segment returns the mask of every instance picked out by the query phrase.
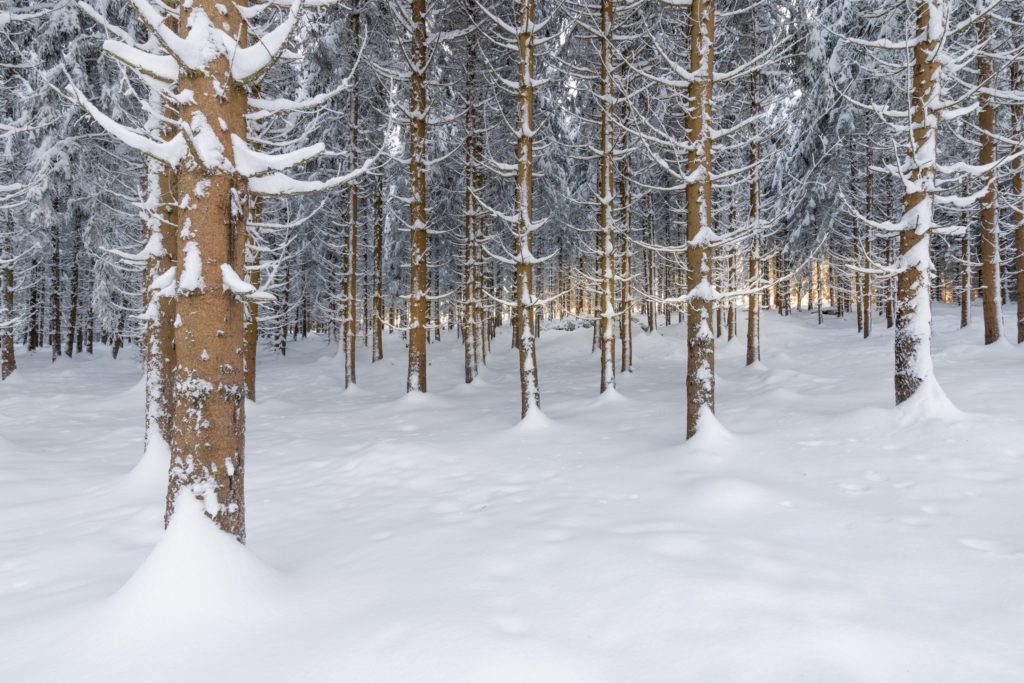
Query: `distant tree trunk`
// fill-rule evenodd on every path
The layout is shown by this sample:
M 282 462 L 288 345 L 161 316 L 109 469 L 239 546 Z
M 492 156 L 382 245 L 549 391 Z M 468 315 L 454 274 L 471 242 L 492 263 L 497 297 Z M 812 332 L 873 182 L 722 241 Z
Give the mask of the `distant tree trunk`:
M 715 373 L 714 339 L 710 327 L 710 307 L 712 303 L 713 254 L 712 227 L 712 102 L 714 55 L 715 0 L 692 0 L 689 7 L 690 27 L 690 70 L 699 76 L 689 84 L 685 126 L 688 132 L 687 176 L 701 179 L 686 186 L 687 227 L 687 288 L 686 315 L 688 355 L 687 366 L 687 439 L 696 435 L 702 415 L 715 411 Z
M 988 188 L 980 203 L 980 243 L 983 297 L 984 338 L 986 345 L 998 341 L 1002 335 L 1002 316 L 1000 288 L 1002 283 L 998 220 L 998 185 L 995 167 L 982 173 L 981 180 Z M 979 164 L 983 166 L 995 164 L 996 156 L 996 139 L 995 135 L 996 111 L 989 93 L 994 77 L 992 59 L 984 49 L 978 53 L 977 62 L 979 84 L 983 86 L 978 91 L 979 112 L 978 119 L 980 146 Z M 990 22 L 988 14 L 983 14 L 978 24 L 978 42 L 984 46 L 990 38 Z
M 118 321 L 112 341 L 112 358 L 116 360 L 124 344 L 124 331 L 126 319 L 126 313 L 122 310 L 118 317 Z M 121 305 L 123 306 L 123 301 Z
M 862 306 L 863 313 L 862 328 L 864 338 L 869 338 L 871 333 L 872 309 L 871 289 L 872 285 L 869 269 L 870 263 L 869 258 L 871 241 L 870 234 L 866 234 L 861 246 L 863 253 L 860 260 L 866 271 L 862 275 L 862 295 L 863 299 Z M 869 144 L 865 169 L 865 216 L 871 220 L 873 209 L 873 176 L 871 168 L 873 163 L 873 152 Z M 865 231 L 870 231 L 869 226 L 865 226 Z
M 427 392 L 427 320 L 428 290 L 426 153 L 427 111 L 426 88 L 427 44 L 426 0 L 412 0 L 410 18 L 413 34 L 409 55 L 411 66 L 410 89 L 411 93 L 409 130 L 410 182 L 412 197 L 410 205 L 411 242 L 410 265 L 410 293 L 408 303 L 408 343 L 409 359 L 406 391 Z
M 27 345 L 30 352 L 38 348 L 41 344 L 40 308 L 41 304 L 38 289 L 38 284 L 34 284 L 30 286 L 29 299 L 29 327 Z M 31 263 L 30 273 L 32 277 L 37 277 L 38 262 L 34 258 Z
M 15 313 L 14 308 L 14 287 L 13 250 L 11 244 L 11 232 L 12 224 L 8 221 L 8 231 L 0 234 L 0 382 L 10 376 L 16 369 L 14 326 Z
M 467 69 L 466 91 L 468 104 L 465 116 L 466 135 L 465 150 L 464 234 L 462 335 L 464 348 L 465 383 L 472 383 L 478 372 L 480 337 L 480 317 L 478 309 L 481 302 L 477 297 L 479 272 L 480 247 L 477 243 L 478 230 L 477 224 L 481 217 L 477 207 L 477 199 L 480 189 L 476 184 L 480 178 L 481 148 L 478 129 L 477 94 L 476 84 L 478 56 L 477 38 L 475 34 L 470 37 L 467 53 Z
M 384 223 L 383 190 L 381 177 L 377 176 L 374 183 L 374 245 L 373 249 L 374 269 L 373 310 L 373 342 L 372 363 L 383 359 L 383 322 L 385 314 L 383 295 L 383 241 Z
M 77 231 L 79 226 L 75 225 L 72 230 L 71 241 L 72 249 L 69 260 L 70 261 L 69 290 L 70 297 L 68 313 L 68 327 L 65 348 L 65 355 L 73 357 L 75 336 L 78 328 L 79 280 L 79 255 L 80 239 Z
M 51 305 L 51 327 L 50 331 L 51 361 L 55 362 L 61 354 L 62 335 L 61 330 L 62 305 L 61 266 L 60 231 L 58 225 L 55 221 L 52 226 L 50 235 L 52 252 L 51 271 L 51 287 L 50 291 Z
M 758 136 L 758 125 L 755 119 L 751 133 L 752 141 L 749 148 L 750 157 L 749 161 L 752 168 L 749 192 L 749 218 L 751 226 L 752 238 L 748 261 L 747 285 L 751 292 L 747 298 L 747 309 L 746 365 L 751 365 L 760 360 L 760 308 L 757 291 L 761 281 L 760 198 L 760 192 L 758 166 L 760 159 L 761 148 Z M 756 118 L 761 112 L 761 104 L 759 94 L 760 71 L 754 68 L 750 76 L 749 91 L 751 116 Z M 766 300 L 769 296 L 769 289 L 765 288 L 762 298 Z
M 249 400 L 256 401 L 256 387 L 257 353 L 259 341 L 259 326 L 258 322 L 259 306 L 254 300 L 246 303 L 245 338 L 245 374 L 246 394 Z M 247 237 L 246 251 L 248 282 L 254 287 L 259 289 L 261 285 L 261 254 L 251 235 Z M 252 204 L 253 221 L 259 221 L 262 213 L 262 202 L 261 198 L 256 198 Z
M 343 330 L 345 369 L 345 387 L 356 383 L 357 321 L 358 242 L 359 208 L 359 182 L 354 182 L 349 185 L 349 220 L 346 252 Z M 359 162 L 359 111 L 360 101 L 358 87 L 358 71 L 353 71 L 351 85 L 352 91 L 349 132 L 350 168 L 357 169 Z M 358 61 L 361 48 L 361 21 L 359 0 L 351 0 L 350 13 L 352 39 L 351 60 L 354 65 Z
M 760 319 L 760 308 L 756 291 L 752 291 L 747 298 L 748 310 L 747 314 L 746 365 L 751 365 L 760 360 L 760 335 L 759 331 Z M 760 240 L 755 232 L 748 262 L 748 280 L 750 288 L 754 290 L 759 282 L 759 250 Z M 757 194 L 756 180 L 751 189 L 751 195 L 754 205 L 751 209 L 752 213 L 757 211 L 755 198 Z
M 1018 156 L 1011 162 L 1013 207 L 1012 215 L 1015 227 L 1016 277 L 1017 320 L 1017 343 L 1024 343 L 1024 158 Z M 1011 106 L 1012 132 L 1017 143 L 1014 151 L 1019 154 L 1024 148 L 1024 104 L 1018 103 Z M 1018 59 L 1010 65 L 1012 89 L 1017 92 L 1024 92 L 1024 68 Z M 1021 12 L 1014 12 L 1014 20 L 1019 24 L 1022 18 Z
M 633 353 L 632 344 L 632 311 L 633 307 L 631 283 L 632 273 L 632 251 L 630 239 L 632 218 L 628 208 L 630 200 L 628 185 L 628 176 L 625 171 L 620 178 L 620 185 L 622 189 L 624 213 L 623 230 L 620 240 L 621 244 L 620 249 L 621 261 L 619 277 L 621 284 L 620 323 L 621 355 L 621 363 L 620 370 L 627 373 L 632 372 Z
M 960 329 L 968 326 L 970 322 L 971 284 L 971 273 L 970 258 L 971 254 L 970 241 L 970 229 L 967 215 L 965 211 L 962 215 L 965 228 L 964 234 L 960 237 L 960 254 L 959 275 Z
M 599 293 L 597 342 L 600 349 L 600 393 L 615 387 L 615 259 L 615 230 L 613 210 L 615 195 L 614 173 L 615 161 L 615 147 L 613 129 L 613 118 L 614 98 L 612 58 L 612 36 L 614 16 L 614 0 L 601 0 L 600 9 L 600 103 L 600 153 L 598 187 L 598 232 L 597 236 Z

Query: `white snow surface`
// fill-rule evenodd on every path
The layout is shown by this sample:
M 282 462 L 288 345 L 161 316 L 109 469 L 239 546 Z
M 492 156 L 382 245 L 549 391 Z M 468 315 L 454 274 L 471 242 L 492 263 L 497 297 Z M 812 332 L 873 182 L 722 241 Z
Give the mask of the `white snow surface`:
M 477 384 L 462 384 L 462 347 L 451 332 L 429 348 L 431 394 L 404 395 L 405 355 L 398 333 L 387 336 L 383 363 L 359 357 L 359 386 L 345 391 L 335 349 L 319 337 L 291 344 L 285 359 L 260 352 L 257 403 L 248 405 L 247 547 L 223 534 L 187 499 L 166 533 L 162 523 L 167 452 L 154 448 L 143 460 L 143 383 L 129 352 L 114 362 L 106 350 L 49 365 L 49 353 L 20 354 L 18 372 L 0 386 L 0 681 L 244 681 L 643 682 L 1018 683 L 1024 679 L 1024 438 L 1024 350 L 1009 343 L 982 346 L 980 325 L 957 331 L 957 310 L 939 306 L 934 322 L 936 374 L 955 411 L 938 394 L 906 411 L 892 408 L 892 336 L 880 319 L 870 340 L 859 339 L 851 320 L 764 314 L 762 363 L 745 369 L 743 338 L 718 344 L 717 419 L 702 420 L 702 434 L 685 443 L 683 325 L 673 325 L 649 336 L 635 329 L 635 373 L 619 377 L 617 390 L 598 398 L 599 359 L 591 353 L 591 330 L 542 332 L 538 353 L 543 413 L 520 425 L 517 368 L 505 327 Z

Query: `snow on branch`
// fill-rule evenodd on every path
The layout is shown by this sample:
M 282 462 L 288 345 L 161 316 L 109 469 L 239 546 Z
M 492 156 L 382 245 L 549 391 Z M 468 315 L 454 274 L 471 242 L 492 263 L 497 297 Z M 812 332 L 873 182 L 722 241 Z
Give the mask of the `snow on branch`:
M 135 70 L 139 73 L 165 83 L 172 83 L 177 80 L 179 69 L 176 60 L 168 55 L 157 55 L 146 52 L 138 48 L 120 41 L 109 39 L 103 42 L 103 49 L 114 58 Z
M 240 47 L 224 34 L 225 44 L 229 41 L 233 43 L 230 50 L 225 53 L 229 56 L 232 79 L 241 82 L 249 81 L 261 75 L 278 60 L 297 26 L 305 0 L 292 0 L 287 17 L 280 25 L 262 37 L 254 44 L 248 47 Z
M 369 172 L 372 167 L 377 161 L 377 155 L 366 160 L 359 168 L 345 174 L 322 181 L 318 180 L 299 180 L 278 172 L 262 175 L 252 178 L 249 182 L 249 190 L 254 194 L 268 196 L 292 196 L 329 190 L 352 182 Z
M 322 142 L 287 153 L 275 155 L 263 153 L 251 149 L 245 141 L 235 134 L 231 134 L 234 158 L 234 165 L 237 172 L 251 178 L 261 176 L 276 171 L 281 171 L 287 168 L 310 161 L 323 153 L 325 146 Z
M 272 302 L 277 300 L 273 294 L 257 288 L 251 284 L 244 281 L 233 269 L 230 265 L 225 263 L 220 266 L 224 291 L 230 291 L 234 294 L 242 297 L 251 301 L 259 301 Z
M 98 109 L 73 84 L 67 84 L 66 90 L 77 105 L 85 111 L 105 130 L 126 145 L 162 162 L 171 166 L 176 166 L 186 154 L 188 150 L 184 137 L 179 133 L 167 141 L 161 141 L 155 140 L 135 130 L 115 122 Z

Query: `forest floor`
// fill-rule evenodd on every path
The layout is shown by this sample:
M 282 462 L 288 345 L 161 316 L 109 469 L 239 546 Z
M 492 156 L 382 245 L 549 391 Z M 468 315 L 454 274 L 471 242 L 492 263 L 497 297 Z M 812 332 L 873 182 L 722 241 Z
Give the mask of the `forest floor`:
M 718 345 L 718 426 L 685 443 L 682 326 L 636 335 L 635 372 L 619 378 L 619 392 L 599 398 L 590 330 L 544 332 L 538 346 L 544 419 L 519 425 L 516 363 L 505 327 L 479 383 L 462 384 L 462 349 L 452 332 L 430 348 L 430 395 L 404 396 L 405 357 L 398 334 L 388 336 L 383 363 L 359 362 L 359 388 L 341 391 L 341 363 L 322 338 L 291 344 L 286 359 L 261 352 L 256 403 L 248 406 L 247 484 L 248 547 L 237 546 L 188 506 L 162 537 L 165 462 L 140 460 L 143 387 L 131 352 L 114 362 L 107 353 L 49 364 L 48 352 L 20 356 L 20 371 L 0 388 L 0 681 L 247 681 L 639 682 L 1018 683 L 1024 679 L 1024 410 L 1024 349 L 1007 342 L 984 348 L 979 324 L 957 331 L 957 310 L 939 306 L 934 323 L 936 374 L 960 413 L 926 416 L 892 408 L 892 333 L 878 319 L 875 337 L 859 339 L 852 319 L 764 316 L 762 365 L 744 368 L 744 338 Z

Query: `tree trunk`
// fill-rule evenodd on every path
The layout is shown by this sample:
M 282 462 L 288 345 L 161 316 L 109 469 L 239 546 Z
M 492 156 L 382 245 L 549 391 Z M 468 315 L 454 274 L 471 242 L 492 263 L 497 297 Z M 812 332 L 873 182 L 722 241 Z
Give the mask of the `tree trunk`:
M 79 279 L 79 258 L 80 238 L 78 234 L 78 226 L 74 225 L 72 229 L 71 242 L 72 250 L 70 256 L 70 276 L 69 289 L 70 297 L 68 315 L 68 326 L 65 347 L 65 355 L 69 357 L 73 356 L 75 337 L 78 327 Z
M 11 244 L 12 234 L 10 230 L 13 226 L 8 222 L 8 231 L 0 234 L 0 382 L 10 376 L 16 369 L 14 326 L 14 287 L 13 250 Z
M 375 362 L 383 359 L 383 329 L 385 312 L 383 294 L 383 236 L 384 228 L 383 183 L 380 176 L 376 176 L 374 184 L 374 245 L 373 249 L 374 269 L 373 320 L 373 342 L 372 361 Z
M 992 168 L 982 174 L 981 181 L 989 186 L 980 203 L 980 237 L 981 275 L 983 298 L 984 340 L 986 345 L 998 341 L 1002 335 L 1001 287 L 1002 283 L 998 219 L 998 183 L 996 179 L 996 170 Z M 988 91 L 993 85 L 994 76 L 992 59 L 983 49 L 977 56 L 978 79 L 981 87 L 978 92 L 979 109 L 978 120 L 980 143 L 979 164 L 983 166 L 993 164 L 996 159 L 996 139 L 995 135 L 996 111 Z M 990 36 L 990 21 L 988 15 L 983 15 L 978 25 L 978 44 L 986 44 Z
M 904 183 L 904 219 L 915 217 L 917 222 L 904 228 L 900 233 L 900 260 L 903 266 L 898 275 L 895 344 L 895 396 L 897 405 L 911 398 L 924 383 L 934 379 L 930 345 L 931 304 L 930 299 L 930 232 L 933 222 L 936 162 L 934 157 L 937 141 L 939 112 L 935 110 L 939 85 L 939 63 L 936 58 L 945 21 L 942 0 L 917 0 L 917 42 L 913 50 L 914 57 L 910 114 L 912 126 L 911 145 L 908 157 L 916 162 L 907 164 L 911 169 Z
M 712 280 L 713 276 L 712 187 L 712 102 L 714 55 L 714 0 L 692 0 L 690 7 L 690 68 L 692 73 L 700 75 L 689 85 L 686 124 L 690 148 L 687 155 L 687 176 L 701 179 L 686 186 L 687 228 L 687 291 L 686 314 L 688 356 L 687 363 L 687 439 L 697 434 L 701 417 L 706 413 L 715 413 L 714 339 L 710 326 L 710 307 L 713 302 Z
M 177 269 L 175 345 L 174 395 L 175 399 L 171 447 L 172 455 L 165 524 L 172 518 L 179 492 L 185 491 L 202 500 L 206 513 L 220 528 L 245 542 L 244 473 L 245 411 L 244 334 L 243 303 L 223 286 L 222 264 L 243 272 L 249 183 L 221 168 L 205 169 L 191 162 L 178 172 L 178 190 L 191 198 L 181 209 L 181 229 L 177 234 L 177 253 L 181 267 Z M 246 138 L 247 88 L 233 80 L 227 59 L 221 55 L 206 65 L 206 70 L 181 70 L 178 88 L 192 91 L 194 99 L 181 107 L 180 117 L 221 143 L 228 165 L 233 165 L 231 134 Z M 179 20 L 184 32 L 193 13 L 203 11 L 209 17 L 218 17 L 228 35 L 238 35 L 245 45 L 245 26 L 236 6 L 211 0 L 195 0 L 181 5 Z
M 534 62 L 535 38 L 533 31 L 535 16 L 535 0 L 519 0 L 517 124 L 517 151 L 515 247 L 516 306 L 515 315 L 519 360 L 521 399 L 521 415 L 524 419 L 531 411 L 541 409 L 537 364 L 534 308 L 537 302 L 534 290 L 534 276 L 533 235 L 537 227 L 533 220 L 533 187 L 534 111 L 535 103 L 534 92 L 535 70 Z
M 1024 343 L 1024 158 L 1018 156 L 1011 163 L 1013 207 L 1012 211 L 1014 230 L 1016 264 L 1017 339 L 1018 343 Z M 1018 103 L 1011 107 L 1012 132 L 1017 142 L 1014 152 L 1019 154 L 1024 148 L 1024 104 Z M 1024 68 L 1019 60 L 1011 63 L 1011 87 L 1017 92 L 1024 92 Z M 1022 18 L 1020 12 L 1016 12 L 1013 17 L 1019 24 Z
M 62 337 L 61 332 L 62 305 L 61 266 L 60 231 L 58 225 L 55 221 L 51 228 L 51 243 L 52 253 L 50 286 L 51 316 L 50 341 L 51 349 L 51 361 L 55 362 L 61 354 Z
M 408 303 L 408 347 L 409 357 L 407 381 L 407 391 L 427 392 L 427 306 L 428 302 L 427 219 L 426 155 L 427 105 L 426 96 L 427 42 L 426 0 L 412 0 L 411 17 L 413 36 L 409 54 L 411 65 L 410 91 L 411 89 L 409 136 L 411 202 L 410 207 L 410 293 Z
M 345 369 L 345 387 L 356 383 L 356 354 L 358 337 L 357 322 L 358 242 L 359 207 L 359 194 L 360 184 L 356 181 L 349 184 L 349 220 L 345 260 L 343 334 Z M 352 94 L 350 116 L 350 168 L 355 169 L 359 163 L 359 111 L 360 101 L 358 87 L 358 71 L 353 71 L 351 89 Z M 352 41 L 351 60 L 353 65 L 358 61 L 361 48 L 361 21 L 359 0 L 352 0 L 350 14 Z
M 177 264 L 177 234 L 180 228 L 176 172 L 154 160 L 149 160 L 148 182 L 152 185 L 150 191 L 156 195 L 156 207 L 150 219 L 156 223 L 149 227 L 153 245 L 146 268 L 148 286 L 145 317 L 144 356 L 146 403 L 146 448 L 157 435 L 169 447 L 173 439 L 174 382 L 175 353 L 174 342 L 175 305 L 170 286 Z M 169 117 L 175 115 L 167 108 L 164 113 Z

